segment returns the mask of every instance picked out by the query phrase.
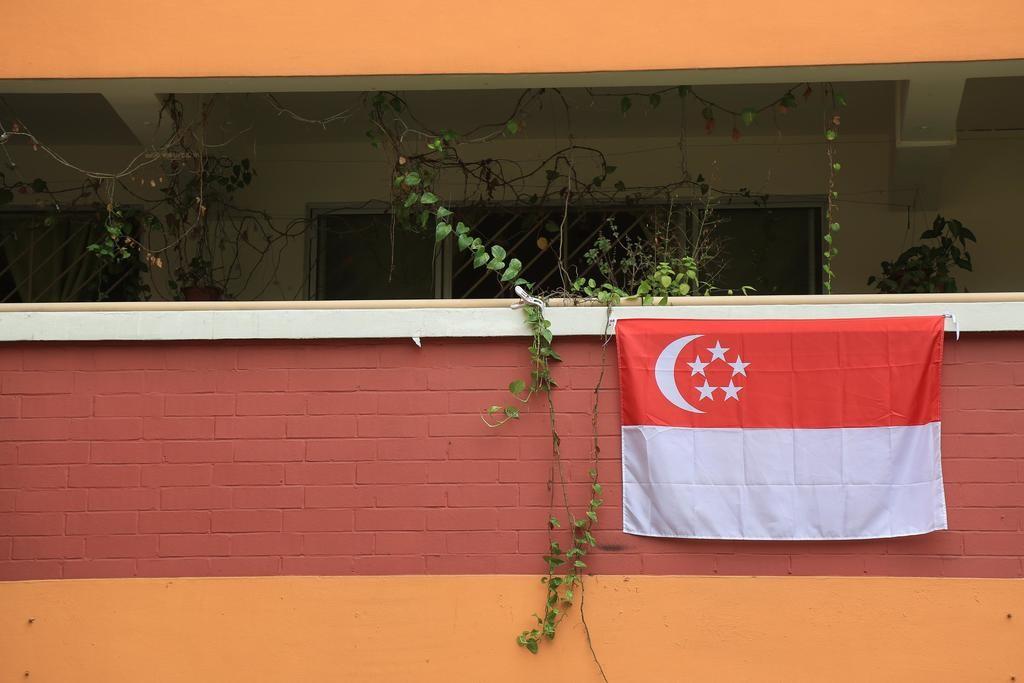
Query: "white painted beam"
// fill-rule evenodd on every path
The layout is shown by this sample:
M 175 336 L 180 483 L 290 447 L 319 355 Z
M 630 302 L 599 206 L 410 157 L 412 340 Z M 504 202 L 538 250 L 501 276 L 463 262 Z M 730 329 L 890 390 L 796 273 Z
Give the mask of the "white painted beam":
M 527 335 L 521 311 L 505 307 L 479 308 L 455 307 L 446 308 L 338 309 L 319 308 L 223 310 L 180 310 L 16 311 L 0 313 L 0 342 L 49 341 L 151 341 L 272 339 L 339 339 L 507 337 Z M 1024 331 L 1024 301 L 888 303 L 825 303 L 808 304 L 664 306 L 624 306 L 613 309 L 612 320 L 627 318 L 664 318 L 686 320 L 717 319 L 813 319 L 934 315 L 955 314 L 961 332 Z M 608 323 L 608 311 L 602 307 L 555 307 L 546 309 L 555 335 L 602 335 Z M 954 331 L 952 319 L 947 321 L 946 331 Z
M 785 67 L 671 70 L 644 70 L 617 72 L 514 74 L 470 74 L 365 76 L 255 77 L 88 79 L 0 79 L 0 93 L 88 93 L 103 92 L 118 84 L 128 84 L 142 92 L 159 93 L 319 92 L 355 92 L 379 89 L 411 91 L 428 90 L 519 88 L 530 87 L 652 87 L 681 84 L 700 85 L 724 85 L 733 84 L 865 81 L 888 81 L 942 78 L 960 79 L 990 77 L 1024 76 L 1024 59 L 994 61 Z
M 893 163 L 891 186 L 893 193 L 913 191 L 915 204 L 918 209 L 931 210 L 938 208 L 943 177 L 957 140 L 956 123 L 966 78 L 956 75 L 931 73 L 908 80 L 897 82 Z
M 135 81 L 128 80 L 120 82 L 106 82 L 101 93 L 136 138 L 141 145 L 149 147 L 155 143 L 161 104 L 158 94 Z

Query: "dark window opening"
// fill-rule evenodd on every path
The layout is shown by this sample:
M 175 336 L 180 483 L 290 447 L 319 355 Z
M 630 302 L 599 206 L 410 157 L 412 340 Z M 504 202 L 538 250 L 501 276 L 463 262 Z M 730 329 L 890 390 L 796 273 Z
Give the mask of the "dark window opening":
M 148 290 L 139 277 L 147 268 L 139 258 L 133 258 L 117 263 L 103 261 L 88 250 L 88 246 L 100 240 L 103 234 L 104 213 L 95 211 L 68 211 L 57 213 L 35 210 L 11 210 L 0 212 L 0 303 L 72 302 L 81 301 L 133 301 L 148 298 Z
M 315 214 L 317 230 L 317 299 L 487 298 L 512 296 L 510 284 L 500 284 L 492 271 L 473 267 L 472 260 L 449 239 L 441 249 L 435 248 L 432 233 L 413 233 L 396 227 L 393 237 L 389 214 L 339 210 Z M 626 207 L 572 207 L 566 215 L 561 207 L 489 208 L 466 207 L 457 213 L 488 244 L 499 244 L 524 264 L 519 276 L 533 283 L 539 291 L 556 291 L 579 276 L 601 278 L 585 256 L 602 233 L 610 237 L 613 225 L 619 240 L 658 239 L 674 231 L 688 239 L 707 226 L 699 209 L 645 205 Z M 710 219 L 718 256 L 712 261 L 714 272 L 707 275 L 719 292 L 751 287 L 757 294 L 812 294 L 821 292 L 821 206 L 734 206 L 716 207 Z M 566 272 L 559 272 L 560 253 Z

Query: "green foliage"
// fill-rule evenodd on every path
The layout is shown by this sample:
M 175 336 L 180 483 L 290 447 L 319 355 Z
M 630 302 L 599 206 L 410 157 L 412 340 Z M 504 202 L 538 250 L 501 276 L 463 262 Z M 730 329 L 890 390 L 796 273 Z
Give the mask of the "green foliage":
M 105 260 L 112 262 L 124 261 L 132 255 L 131 248 L 134 240 L 130 236 L 133 231 L 131 224 L 126 218 L 124 209 L 111 207 L 108 211 L 104 227 L 104 235 L 100 242 L 87 245 L 87 251 Z
M 571 547 L 565 550 L 557 539 L 550 538 L 547 554 L 542 557 L 547 566 L 547 575 L 540 580 L 547 587 L 543 613 L 533 615 L 537 623 L 535 627 L 522 631 L 517 638 L 517 643 L 536 655 L 542 640 L 553 640 L 559 624 L 575 601 L 577 593 L 583 590 L 583 571 L 587 568 L 586 559 L 589 550 L 597 545 L 592 529 L 598 520 L 598 511 L 603 503 L 601 486 L 597 479 L 597 470 L 592 468 L 588 474 L 591 484 L 591 496 L 584 514 L 580 519 L 570 513 L 568 518 L 571 537 Z M 561 527 L 560 519 L 553 515 L 549 519 L 549 532 Z
M 98 286 L 95 293 L 99 300 L 106 300 L 111 293 L 119 299 L 129 301 L 149 299 L 150 293 L 149 286 L 142 281 L 142 274 L 148 271 L 147 263 L 131 257 L 135 254 L 136 236 L 153 218 L 150 213 L 136 208 L 108 206 L 104 209 L 98 206 L 94 212 L 76 212 L 79 219 L 88 216 L 86 225 L 81 226 L 88 234 L 101 236 L 96 242 L 86 246 L 87 252 L 96 256 L 102 261 L 98 271 Z M 56 226 L 61 231 L 65 230 L 64 222 L 69 216 L 55 209 L 42 218 L 42 224 L 48 228 Z
M 233 208 L 233 193 L 249 186 L 257 173 L 248 159 L 235 160 L 227 156 L 205 155 L 190 168 L 176 159 L 169 162 L 166 169 L 168 179 L 150 180 L 150 186 L 157 189 L 161 198 L 136 207 L 107 205 L 101 240 L 87 246 L 87 251 L 103 260 L 107 269 L 116 264 L 122 264 L 134 256 L 142 258 L 141 271 L 153 266 L 163 269 L 165 255 L 177 262 L 167 283 L 174 294 L 180 296 L 183 287 L 221 287 L 215 280 L 212 263 L 207 254 L 209 247 L 205 241 L 207 229 L 216 223 L 223 212 Z M 139 239 L 143 231 L 164 232 L 173 247 L 156 253 L 148 250 Z M 149 293 L 146 287 L 140 285 L 136 290 L 147 298 Z M 185 159 L 192 158 L 187 151 L 181 153 Z M 213 239 L 223 239 L 222 234 L 216 232 Z M 45 189 L 45 183 L 38 181 L 37 185 Z
M 658 263 L 654 271 L 641 282 L 636 292 L 644 304 L 649 304 L 657 300 L 659 305 L 667 305 L 669 297 L 682 296 L 688 296 L 699 284 L 693 259 L 688 256 L 672 260 L 672 264 L 663 261 Z
M 551 427 L 554 464 L 554 477 L 548 486 L 561 489 L 568 530 L 570 546 L 566 549 L 555 536 L 563 524 L 552 508 L 548 521 L 549 536 L 547 553 L 543 557 L 547 570 L 541 581 L 547 589 L 542 614 L 533 614 L 537 625 L 521 632 L 517 638 L 517 643 L 535 655 L 542 640 L 554 640 L 558 625 L 583 589 L 583 573 L 587 566 L 586 560 L 588 552 L 598 545 L 592 531 L 598 520 L 598 511 L 603 503 L 601 486 L 596 467 L 598 455 L 596 423 L 599 382 L 594 394 L 595 400 L 592 411 L 592 424 L 594 431 L 593 465 L 588 473 L 591 495 L 583 514 L 578 517 L 570 510 L 565 475 L 561 462 L 560 439 L 555 423 L 555 410 L 552 395 L 555 385 L 550 373 L 550 361 L 561 359 L 551 346 L 553 338 L 548 320 L 544 316 L 542 307 L 530 303 L 523 308 L 527 326 L 533 337 L 530 351 L 532 366 L 529 394 L 542 393 L 546 396 Z M 526 386 L 522 381 L 515 381 L 509 388 L 514 395 Z M 604 366 L 602 353 L 602 376 Z
M 701 113 L 705 123 L 705 132 L 709 134 L 713 132 L 715 125 L 715 114 L 713 106 L 707 105 L 703 107 Z
M 609 282 L 598 283 L 594 278 L 578 278 L 572 283 L 571 292 L 593 298 L 602 303 L 616 305 L 623 299 L 639 299 L 644 306 L 656 303 L 660 305 L 668 305 L 670 297 L 690 296 L 700 285 L 692 257 L 681 257 L 668 262 L 664 261 L 658 262 L 654 269 L 642 278 L 636 286 L 635 291 L 624 290 Z
M 630 298 L 630 293 L 609 282 L 603 282 L 599 283 L 593 278 L 584 278 L 580 277 L 573 281 L 570 288 L 570 293 L 578 296 L 581 295 L 594 299 L 601 303 L 609 305 L 616 305 L 623 299 Z
M 882 272 L 880 276 L 870 276 L 866 284 L 873 285 L 882 293 L 949 293 L 959 291 L 955 276 L 957 269 L 972 271 L 972 263 L 967 242 L 976 242 L 975 234 L 957 220 L 949 220 L 938 214 L 931 228 L 921 233 L 920 240 L 934 240 L 908 248 L 893 261 L 882 261 L 881 266 Z
M 162 265 L 162 260 L 146 253 L 144 259 L 131 258 L 138 252 L 138 242 L 136 238 L 144 229 L 153 229 L 155 224 L 159 228 L 159 223 L 151 213 L 143 209 L 132 207 L 118 207 L 108 206 L 105 211 L 97 210 L 95 214 L 97 226 L 89 228 L 91 234 L 102 233 L 102 238 L 86 247 L 87 251 L 101 259 L 99 296 L 102 301 L 110 290 L 116 287 L 118 297 L 124 300 L 148 300 L 151 294 L 149 286 L 142 281 L 142 274 L 149 271 L 149 265 Z M 53 214 L 44 219 L 44 224 L 51 225 L 60 218 L 60 214 Z M 97 228 L 102 220 L 102 230 Z
M 12 203 L 15 198 L 15 193 L 22 194 L 50 194 L 50 189 L 46 181 L 38 177 L 28 182 L 20 180 L 8 185 L 6 177 L 3 173 L 0 173 L 0 206 Z M 11 168 L 15 168 L 12 163 Z
M 495 272 L 502 286 L 513 286 L 527 283 L 519 277 L 523 263 L 517 258 L 506 259 L 508 255 L 504 247 L 500 245 L 492 245 L 489 250 L 481 238 L 472 236 L 470 227 L 461 221 L 457 222 L 453 229 L 450 218 L 455 215 L 452 210 L 439 204 L 436 195 L 428 191 L 419 196 L 419 202 L 425 206 L 423 214 L 435 221 L 435 242 L 440 243 L 454 232 L 459 252 L 467 252 L 471 255 L 474 268 L 483 268 Z M 423 197 L 429 195 L 429 201 L 424 202 Z
M 169 287 L 176 292 L 189 287 L 216 287 L 217 285 L 214 277 L 212 264 L 206 259 L 198 255 L 186 263 L 180 265 L 173 271 L 174 279 L 169 280 Z
M 571 284 L 569 294 L 590 298 L 609 305 L 617 305 L 624 299 L 637 299 L 644 305 L 667 305 L 671 297 L 706 295 L 724 291 L 731 295 L 733 290 L 722 290 L 709 281 L 720 252 L 713 231 L 715 221 L 712 207 L 708 204 L 692 210 L 698 230 L 684 231 L 676 227 L 677 213 L 669 210 L 664 220 L 653 214 L 646 232 L 638 237 L 623 236 L 613 220 L 595 239 L 593 246 L 583 254 L 588 272 L 597 271 L 590 275 L 576 278 Z M 743 294 L 753 288 L 742 287 Z
M 533 339 L 530 347 L 531 373 L 529 386 L 523 379 L 516 379 L 509 384 L 508 390 L 512 398 L 522 404 L 527 404 L 533 396 L 539 393 L 548 393 L 556 386 L 552 379 L 549 365 L 551 361 L 561 361 L 560 357 L 552 346 L 553 336 L 550 322 L 544 316 L 540 306 L 531 305 L 524 308 L 527 326 Z M 520 407 L 514 406 L 492 405 L 486 409 L 485 414 L 481 416 L 485 424 L 493 428 L 497 428 L 509 421 L 520 418 Z
M 393 197 L 392 210 L 396 223 L 411 232 L 422 232 L 427 231 L 432 220 L 436 218 L 435 229 L 435 239 L 439 241 L 449 234 L 450 228 L 448 218 L 452 215 L 451 211 L 441 205 L 441 198 L 432 189 L 436 173 L 429 167 L 403 158 L 399 160 L 399 169 L 393 177 L 392 186 Z M 435 141 L 443 146 L 443 142 L 440 138 Z

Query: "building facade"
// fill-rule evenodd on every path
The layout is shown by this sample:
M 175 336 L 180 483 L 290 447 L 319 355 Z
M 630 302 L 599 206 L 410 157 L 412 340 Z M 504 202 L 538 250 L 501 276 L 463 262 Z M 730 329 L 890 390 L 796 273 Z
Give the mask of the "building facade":
M 1012 208 L 1024 180 L 1024 10 L 1016 3 L 868 3 L 828 8 L 810 3 L 707 5 L 653 1 L 616 8 L 573 2 L 486 7 L 454 0 L 429 7 L 407 2 L 359 6 L 311 0 L 291 5 L 233 0 L 209 6 L 165 2 L 25 5 L 0 50 L 4 173 L 0 267 L 0 673 L 30 680 L 526 680 L 542 675 L 584 680 L 1011 680 L 1024 674 L 1024 285 L 1021 218 Z M 587 277 L 595 237 L 613 225 L 625 235 L 677 210 L 689 236 L 713 207 L 733 269 L 717 271 L 719 296 L 673 298 L 667 307 L 616 306 L 612 316 L 700 318 L 813 318 L 949 314 L 942 372 L 942 447 L 949 529 L 917 537 L 841 542 L 706 541 L 644 538 L 621 533 L 620 397 L 606 307 L 551 304 L 553 409 L 536 396 L 498 428 L 487 408 L 509 402 L 509 383 L 530 378 L 529 332 L 509 286 L 478 276 L 453 238 L 435 244 L 433 230 L 394 237 L 394 186 L 431 206 L 402 183 L 412 167 L 439 172 L 429 194 L 520 257 L 527 277 L 555 293 L 565 262 Z M 593 467 L 604 492 L 579 597 L 535 657 L 515 641 L 543 609 L 551 528 L 553 486 L 552 419 L 572 508 L 586 509 Z M 867 280 L 932 226 L 936 213 L 970 227 L 972 264 L 956 273 L 956 291 L 885 294 Z M 130 268 L 103 270 L 91 260 L 115 214 L 128 224 L 140 206 L 162 226 L 132 224 Z M 226 193 L 201 230 L 181 226 L 215 202 L 173 184 L 180 168 L 199 168 L 200 189 L 209 159 L 223 159 Z M 443 165 L 428 165 L 447 129 L 461 131 Z M 183 293 L 188 284 L 215 289 L 208 302 Z

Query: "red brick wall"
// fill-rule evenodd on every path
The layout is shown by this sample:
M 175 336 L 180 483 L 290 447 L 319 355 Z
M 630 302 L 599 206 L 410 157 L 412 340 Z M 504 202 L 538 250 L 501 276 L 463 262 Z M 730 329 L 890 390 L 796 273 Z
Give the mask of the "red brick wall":
M 275 574 L 540 573 L 546 536 L 550 442 L 546 416 L 539 403 L 518 422 L 493 431 L 480 422 L 480 408 L 504 400 L 508 381 L 528 375 L 524 339 L 425 341 L 421 350 L 408 341 L 77 344 L 31 343 L 0 346 L 0 579 Z M 1024 335 L 967 334 L 947 346 L 943 394 L 944 463 L 951 530 L 915 538 L 825 543 L 712 542 L 639 538 L 622 534 L 616 376 L 611 346 L 599 420 L 606 501 L 589 567 L 597 573 L 1008 576 L 1024 576 Z M 582 482 L 588 467 L 591 393 L 600 365 L 600 344 L 593 339 L 561 339 L 557 420 L 571 473 Z M 584 502 L 588 486 L 580 482 L 570 490 L 576 502 Z

